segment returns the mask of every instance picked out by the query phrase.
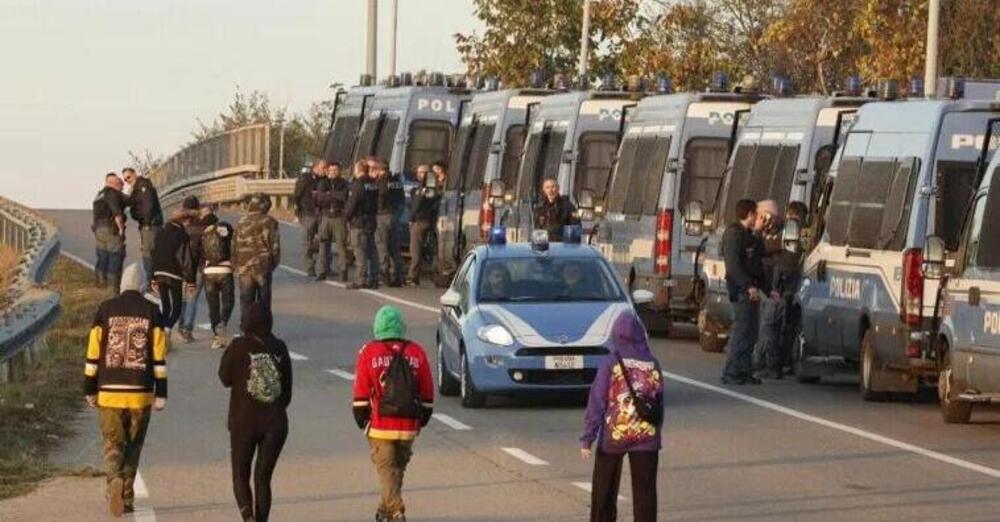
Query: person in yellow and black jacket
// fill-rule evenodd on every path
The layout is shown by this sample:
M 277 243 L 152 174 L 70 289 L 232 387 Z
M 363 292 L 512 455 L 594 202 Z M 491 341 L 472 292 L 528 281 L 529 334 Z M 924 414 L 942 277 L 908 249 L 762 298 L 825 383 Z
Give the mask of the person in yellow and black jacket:
M 118 517 L 133 510 L 133 485 L 152 408 L 159 411 L 165 408 L 167 395 L 167 343 L 158 308 L 141 294 L 145 279 L 144 269 L 138 264 L 132 264 L 122 273 L 122 294 L 99 305 L 90 333 L 86 356 L 84 389 L 87 403 L 98 410 L 107 482 L 107 495 L 111 515 Z

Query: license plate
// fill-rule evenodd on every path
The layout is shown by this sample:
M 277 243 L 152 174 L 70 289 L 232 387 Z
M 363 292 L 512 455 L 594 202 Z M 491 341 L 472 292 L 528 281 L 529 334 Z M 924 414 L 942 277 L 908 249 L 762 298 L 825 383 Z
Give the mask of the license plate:
M 565 355 L 560 356 L 545 356 L 545 370 L 561 370 L 584 369 L 584 356 Z

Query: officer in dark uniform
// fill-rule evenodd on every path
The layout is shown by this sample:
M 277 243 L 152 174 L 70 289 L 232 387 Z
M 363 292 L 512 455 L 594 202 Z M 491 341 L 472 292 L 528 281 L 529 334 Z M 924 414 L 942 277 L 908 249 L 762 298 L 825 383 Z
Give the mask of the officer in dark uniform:
M 299 176 L 294 187 L 292 200 L 295 206 L 295 213 L 303 234 L 304 262 L 308 276 L 316 277 L 315 260 L 317 248 L 316 237 L 318 226 L 318 220 L 316 204 L 316 187 L 319 179 L 325 175 L 326 161 L 319 159 L 313 162 L 311 173 Z
M 722 250 L 726 273 L 725 279 L 729 298 L 733 308 L 733 320 L 727 347 L 727 358 L 722 377 L 723 384 L 761 384 L 760 380 L 752 374 L 752 356 L 758 335 L 759 303 L 764 282 L 764 271 L 762 261 L 763 242 L 754 234 L 754 226 L 757 221 L 755 201 L 743 199 L 736 203 L 736 221 L 727 226 L 722 239 Z
M 333 162 L 328 164 L 326 176 L 318 180 L 316 187 L 316 204 L 319 217 L 319 224 L 317 233 L 319 252 L 319 272 L 316 279 L 320 281 L 325 280 L 331 268 L 331 242 L 335 242 L 337 246 L 337 255 L 338 271 L 342 282 L 347 282 L 348 278 L 347 270 L 348 260 L 348 236 L 347 227 L 344 217 L 344 209 L 348 198 L 349 184 L 342 176 L 339 163 Z
M 405 201 L 405 193 L 401 175 L 389 173 L 384 160 L 379 159 L 374 162 L 374 177 L 378 184 L 378 205 L 375 238 L 378 264 L 389 286 L 396 287 L 402 286 L 404 274 L 404 266 L 401 254 L 401 242 L 399 238 L 400 221 Z
M 575 207 L 568 197 L 560 195 L 558 182 L 554 179 L 550 178 L 543 181 L 542 190 L 542 196 L 540 202 L 536 204 L 533 210 L 534 222 L 534 229 L 541 229 L 548 230 L 549 241 L 563 241 L 563 228 L 568 225 L 580 224 Z
M 140 247 L 143 265 L 148 278 L 153 274 L 152 265 L 153 250 L 157 237 L 163 229 L 164 219 L 157 191 L 148 178 L 138 176 L 133 168 L 125 168 L 122 172 L 125 182 L 131 187 L 129 199 L 130 212 L 132 217 L 138 224 L 140 232 Z
M 354 281 L 348 284 L 347 289 L 353 289 L 364 287 L 377 288 L 379 270 L 375 254 L 374 239 L 378 198 L 378 184 L 369 174 L 369 163 L 365 160 L 359 160 L 354 167 L 354 176 L 350 184 L 348 196 L 344 211 L 344 219 L 348 222 L 350 240 L 357 270 Z
M 127 201 L 122 191 L 123 181 L 112 171 L 105 176 L 105 185 L 97 194 L 92 204 L 93 221 L 92 230 L 95 236 L 97 261 L 95 265 L 96 283 L 97 288 L 107 288 L 110 281 L 113 295 L 118 295 L 125 254 L 125 209 Z
M 418 186 L 413 188 L 411 193 L 410 230 L 409 246 L 410 256 L 410 262 L 406 284 L 414 286 L 419 285 L 420 266 L 424 253 L 422 248 L 427 234 L 433 230 L 438 219 L 445 173 L 442 169 L 440 175 L 430 173 L 428 165 L 418 165 L 416 172 Z M 436 182 L 436 188 L 428 188 L 427 183 L 427 176 L 435 176 Z

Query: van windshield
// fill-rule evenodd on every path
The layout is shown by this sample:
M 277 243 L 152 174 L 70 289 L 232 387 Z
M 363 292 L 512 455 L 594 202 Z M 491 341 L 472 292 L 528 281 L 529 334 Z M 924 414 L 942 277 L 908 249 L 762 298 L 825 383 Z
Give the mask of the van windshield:
M 437 120 L 415 120 L 410 126 L 403 172 L 409 175 L 416 171 L 416 167 L 422 164 L 431 164 L 437 162 L 443 162 L 449 157 L 452 126 L 449 122 Z
M 521 164 L 526 135 L 526 126 L 522 124 L 517 124 L 509 127 L 506 134 L 504 152 L 500 169 L 500 178 L 503 182 L 505 187 L 511 187 L 515 181 Z
M 863 158 L 854 156 L 842 158 L 837 174 L 826 219 L 826 229 L 829 241 L 832 245 L 871 249 L 893 250 L 900 251 L 905 244 L 907 227 L 916 178 L 920 168 L 920 160 L 914 157 L 890 158 Z
M 608 207 L 610 212 L 623 213 L 630 215 L 654 215 L 657 208 L 663 176 L 671 141 L 671 136 L 658 136 L 652 133 L 644 134 L 633 133 L 626 136 L 623 142 L 608 195 Z
M 350 162 L 352 151 L 359 128 L 360 124 L 360 115 L 345 115 L 337 117 L 326 143 L 324 158 L 329 162 L 336 162 L 343 166 Z
M 974 217 L 973 228 L 968 248 L 970 258 L 975 261 L 975 265 L 981 268 L 994 269 L 1000 268 L 1000 234 L 995 232 L 1000 228 L 1000 165 L 985 175 L 991 176 L 989 192 L 984 202 L 977 205 Z
M 614 157 L 618 147 L 618 132 L 589 132 L 582 135 L 579 140 L 579 158 L 577 162 L 573 188 L 574 196 L 578 199 L 582 190 L 587 189 L 592 190 L 596 199 L 604 199 L 608 179 L 611 173 Z
M 489 158 L 495 127 L 495 123 L 479 123 L 477 125 L 468 162 L 464 176 L 464 190 L 474 190 L 480 188 L 483 182 L 487 163 Z
M 700 137 L 689 139 L 685 152 L 685 162 L 681 182 L 681 196 L 678 202 L 677 208 L 683 208 L 689 201 L 700 201 L 704 210 L 711 213 L 714 209 L 715 199 L 723 176 L 728 158 L 728 140 L 724 138 L 714 138 Z
M 373 153 L 377 157 L 389 163 L 391 160 L 394 144 L 400 121 L 398 117 L 392 116 L 386 116 L 383 120 L 378 131 L 377 140 Z
M 750 199 L 754 201 L 773 200 L 779 209 L 785 208 L 789 198 L 800 147 L 800 144 L 754 143 L 746 143 L 739 145 L 735 153 L 725 192 L 721 201 L 722 224 L 735 221 L 735 204 L 740 199 Z
M 541 184 L 544 179 L 558 179 L 559 168 L 566 137 L 566 128 L 554 128 L 548 125 L 542 131 L 533 133 L 528 141 L 528 148 L 525 154 L 524 163 L 518 182 L 517 199 L 534 201 L 537 199 Z
M 949 250 L 957 249 L 960 231 L 965 214 L 972 197 L 976 193 L 975 181 L 977 162 L 982 149 L 983 134 L 989 120 L 1000 115 L 994 112 L 953 112 L 945 115 L 942 122 L 936 150 L 935 177 L 937 208 L 935 219 L 935 233 L 944 239 Z M 988 162 L 997 147 L 992 147 L 986 160 Z

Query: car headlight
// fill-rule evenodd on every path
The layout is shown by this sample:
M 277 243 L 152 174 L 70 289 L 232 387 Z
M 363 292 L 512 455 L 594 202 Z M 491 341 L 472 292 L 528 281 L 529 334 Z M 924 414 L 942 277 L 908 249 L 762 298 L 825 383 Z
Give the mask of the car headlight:
M 514 340 L 512 335 L 505 327 L 498 325 L 490 325 L 479 328 L 477 335 L 480 340 L 492 344 L 500 346 L 509 346 L 513 344 Z

